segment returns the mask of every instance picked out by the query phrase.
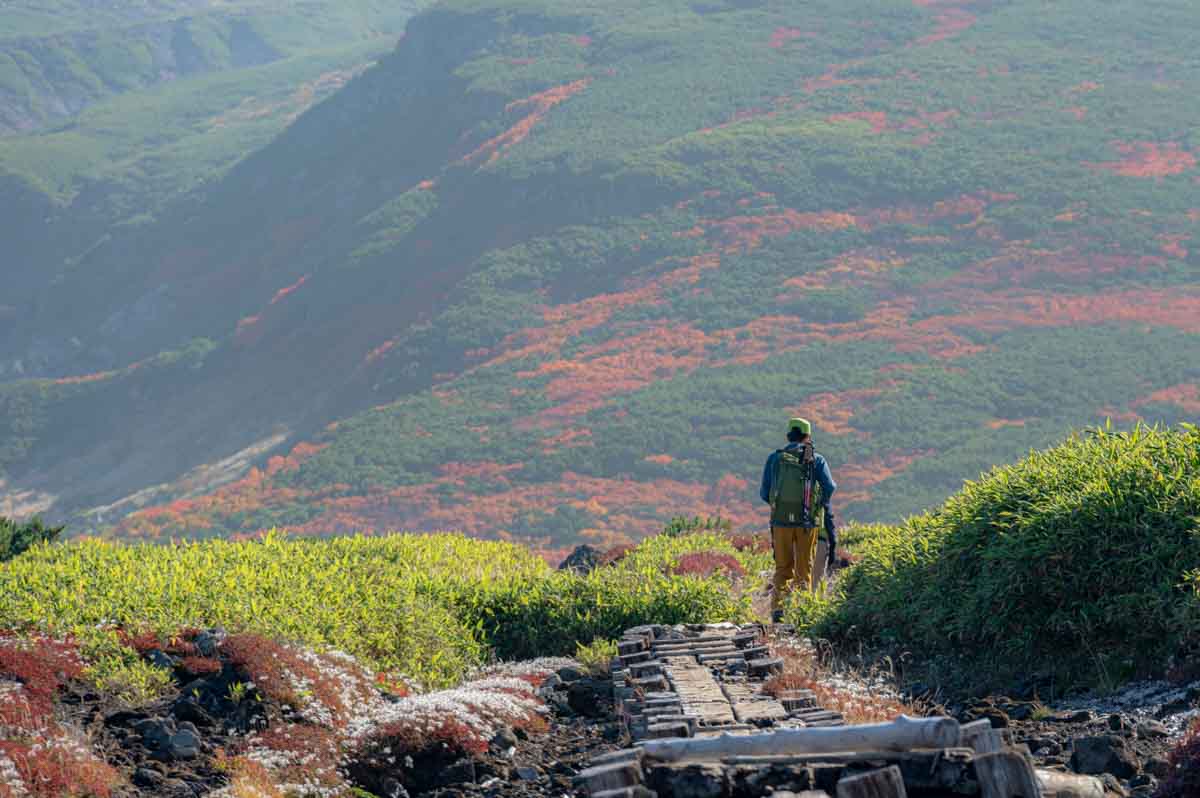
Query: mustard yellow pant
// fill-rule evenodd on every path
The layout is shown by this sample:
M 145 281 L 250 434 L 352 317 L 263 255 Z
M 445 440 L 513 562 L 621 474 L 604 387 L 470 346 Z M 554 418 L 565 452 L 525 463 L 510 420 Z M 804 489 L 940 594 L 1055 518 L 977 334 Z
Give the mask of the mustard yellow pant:
M 798 587 L 804 589 L 812 589 L 813 565 L 816 551 L 819 529 L 815 527 L 772 526 L 772 536 L 775 564 L 772 599 L 772 610 L 780 609 L 787 594 Z

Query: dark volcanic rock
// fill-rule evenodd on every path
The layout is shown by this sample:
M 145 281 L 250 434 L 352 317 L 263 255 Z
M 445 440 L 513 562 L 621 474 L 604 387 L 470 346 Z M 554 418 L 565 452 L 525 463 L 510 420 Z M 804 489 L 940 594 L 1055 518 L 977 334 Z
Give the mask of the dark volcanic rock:
M 602 553 L 597 549 L 587 544 L 583 544 L 579 546 L 560 563 L 559 570 L 570 570 L 580 574 L 588 574 L 597 567 Z
M 555 675 L 564 682 L 574 682 L 587 677 L 587 673 L 583 669 L 573 666 L 565 666 L 557 671 Z
M 602 717 L 606 712 L 599 700 L 598 691 L 598 683 L 590 679 L 583 679 L 570 684 L 567 691 L 568 704 L 571 710 L 582 716 L 595 718 Z
M 1078 773 L 1094 775 L 1110 773 L 1121 778 L 1128 779 L 1136 775 L 1141 770 L 1137 757 L 1128 747 L 1124 739 L 1113 735 L 1078 738 L 1073 743 L 1074 752 L 1070 760 L 1071 768 Z

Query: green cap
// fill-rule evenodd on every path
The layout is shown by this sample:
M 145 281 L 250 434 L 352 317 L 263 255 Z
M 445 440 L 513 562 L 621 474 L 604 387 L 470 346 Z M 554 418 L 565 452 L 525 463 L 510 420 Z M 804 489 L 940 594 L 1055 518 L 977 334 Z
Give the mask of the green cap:
M 811 425 L 809 421 L 803 418 L 796 417 L 789 420 L 788 427 L 789 432 L 794 429 L 798 430 L 804 434 L 811 435 Z

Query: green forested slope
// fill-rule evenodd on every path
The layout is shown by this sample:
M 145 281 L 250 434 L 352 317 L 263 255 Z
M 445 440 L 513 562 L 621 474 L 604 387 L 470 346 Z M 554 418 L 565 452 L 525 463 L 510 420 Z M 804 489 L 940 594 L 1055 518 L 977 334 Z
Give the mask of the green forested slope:
M 978 471 L 1106 416 L 1181 421 L 1200 410 L 1200 269 L 1191 240 L 1200 230 L 1196 159 L 1200 62 L 1187 40 L 1191 6 L 1179 0 L 1132 4 L 871 0 L 847 3 L 448 1 L 415 19 L 397 50 L 222 179 L 89 251 L 6 339 L 6 358 L 37 352 L 46 377 L 112 371 L 83 390 L 122 409 L 132 363 L 203 337 L 216 346 L 116 435 L 136 443 L 142 465 L 63 487 L 64 466 L 19 455 L 4 462 L 14 485 L 58 495 L 61 511 L 103 503 L 259 440 L 283 426 L 303 445 L 213 494 L 168 487 L 155 501 L 190 496 L 125 518 L 114 531 L 135 535 L 248 533 L 278 523 L 312 533 L 405 526 L 533 536 L 557 548 L 578 538 L 638 535 L 675 513 L 721 512 L 748 526 L 757 523 L 756 473 L 788 413 L 812 416 L 840 483 L 843 514 L 864 520 L 897 517 L 932 505 Z M 85 421 L 52 399 L 28 450 L 65 446 L 60 430 Z M 104 472 L 112 439 L 107 428 L 71 464 Z

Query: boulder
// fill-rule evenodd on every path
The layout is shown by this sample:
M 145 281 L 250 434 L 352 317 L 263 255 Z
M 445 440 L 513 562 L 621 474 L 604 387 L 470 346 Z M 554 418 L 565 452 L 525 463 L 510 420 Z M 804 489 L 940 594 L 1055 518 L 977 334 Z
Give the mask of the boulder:
M 572 665 L 568 665 L 558 670 L 555 675 L 560 681 L 568 683 L 578 681 L 587 677 L 587 673 L 583 668 Z
M 597 567 L 602 553 L 598 549 L 587 544 L 581 544 L 558 565 L 558 570 L 569 570 L 579 574 L 588 574 Z
M 569 708 L 577 714 L 587 717 L 598 718 L 605 714 L 598 699 L 596 685 L 591 679 L 584 679 L 570 683 L 567 692 L 567 700 Z
M 1109 773 L 1120 778 L 1127 779 L 1131 778 L 1139 773 L 1140 767 L 1136 755 L 1131 751 L 1122 737 L 1111 735 L 1078 738 L 1073 741 L 1073 753 L 1069 764 L 1075 772 L 1090 775 Z
M 513 771 L 513 775 L 520 781 L 534 782 L 540 779 L 542 775 L 535 767 L 529 766 L 519 766 Z
M 181 728 L 168 739 L 164 752 L 170 760 L 184 760 L 193 759 L 200 755 L 201 740 L 193 725 L 191 729 Z
M 152 752 L 160 752 L 165 751 L 171 737 L 177 730 L 174 720 L 169 718 L 148 718 L 134 724 L 133 728 L 141 736 L 143 745 Z
M 148 767 L 139 767 L 135 771 L 131 779 L 132 783 L 136 786 L 150 790 L 154 790 L 160 787 L 163 783 L 165 779 L 164 775 L 158 771 Z
M 209 631 L 205 630 L 196 635 L 193 642 L 199 655 L 206 658 L 212 658 L 217 655 L 219 646 L 223 641 L 224 635 L 216 631 Z
M 1166 725 L 1159 721 L 1150 719 L 1138 723 L 1137 728 L 1137 736 L 1142 739 L 1159 739 L 1169 737 L 1170 733 Z

